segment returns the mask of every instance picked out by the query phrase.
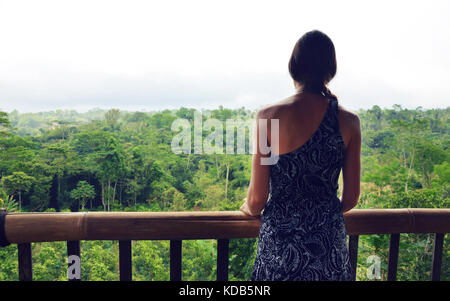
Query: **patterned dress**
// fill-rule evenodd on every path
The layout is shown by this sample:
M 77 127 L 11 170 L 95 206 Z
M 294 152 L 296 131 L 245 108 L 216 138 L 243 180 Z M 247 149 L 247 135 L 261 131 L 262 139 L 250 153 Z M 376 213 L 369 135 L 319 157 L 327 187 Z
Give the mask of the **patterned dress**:
M 338 180 L 345 156 L 345 146 L 339 130 L 338 117 L 338 103 L 336 99 L 330 99 L 325 115 L 319 127 L 306 143 L 294 151 L 280 155 L 277 164 L 271 165 L 270 176 L 270 195 L 261 218 L 261 226 L 255 262 L 251 279 L 258 281 L 325 281 L 352 280 L 352 274 L 349 261 L 345 224 L 340 201 L 337 196 Z

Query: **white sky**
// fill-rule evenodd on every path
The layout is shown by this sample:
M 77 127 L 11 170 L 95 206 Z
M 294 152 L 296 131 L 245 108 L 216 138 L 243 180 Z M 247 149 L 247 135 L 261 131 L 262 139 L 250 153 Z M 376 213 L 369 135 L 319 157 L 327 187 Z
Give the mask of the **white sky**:
M 21 112 L 72 109 L 84 111 L 94 107 L 133 110 L 149 110 L 180 107 L 215 108 L 221 105 L 234 108 L 243 106 L 253 109 L 289 96 L 294 90 L 287 69 L 287 63 L 296 40 L 305 32 L 314 29 L 322 30 L 333 40 L 337 51 L 338 72 L 330 87 L 344 106 L 354 110 L 377 105 L 390 108 L 396 103 L 409 108 L 447 107 L 450 102 L 450 1 L 260 1 L 195 1 L 129 1 L 66 0 L 44 1 L 0 0 L 0 109 L 7 111 L 17 109 Z

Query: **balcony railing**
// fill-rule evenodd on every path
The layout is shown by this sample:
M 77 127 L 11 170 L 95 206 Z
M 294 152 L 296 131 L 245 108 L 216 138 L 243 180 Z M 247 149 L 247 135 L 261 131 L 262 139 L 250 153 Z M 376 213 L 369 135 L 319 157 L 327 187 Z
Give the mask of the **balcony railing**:
M 9 214 L 0 210 L 0 246 L 18 244 L 18 260 L 19 280 L 24 281 L 33 280 L 31 242 L 67 241 L 67 256 L 75 255 L 80 256 L 80 240 L 119 240 L 119 259 L 120 281 L 132 281 L 131 240 L 170 240 L 170 280 L 181 280 L 182 240 L 203 239 L 217 239 L 217 280 L 228 281 L 229 239 L 258 237 L 261 219 L 247 216 L 238 211 L 204 212 L 93 212 L 71 213 L 25 213 Z M 431 273 L 431 280 L 435 281 L 440 280 L 444 237 L 450 230 L 450 209 L 355 209 L 345 214 L 346 227 L 349 238 L 349 252 L 354 275 L 356 275 L 356 269 L 359 235 L 382 234 L 390 234 L 387 280 L 396 280 L 400 233 L 435 233 Z

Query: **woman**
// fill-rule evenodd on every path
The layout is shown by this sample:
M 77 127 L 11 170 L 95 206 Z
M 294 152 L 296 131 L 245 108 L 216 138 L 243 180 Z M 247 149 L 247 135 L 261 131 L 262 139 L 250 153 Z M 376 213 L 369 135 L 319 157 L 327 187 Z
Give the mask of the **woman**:
M 257 140 L 258 149 L 253 157 L 252 172 L 247 198 L 241 208 L 244 213 L 258 217 L 263 209 L 259 239 L 252 280 L 352 280 L 346 241 L 346 233 L 343 213 L 356 206 L 359 197 L 361 137 L 360 123 L 357 115 L 342 108 L 335 97 L 326 86 L 336 73 L 336 62 L 334 46 L 330 38 L 320 31 L 311 31 L 302 36 L 295 45 L 289 63 L 289 71 L 297 91 L 293 96 L 260 110 L 257 115 L 257 119 L 278 120 L 278 147 L 272 146 L 271 150 L 276 153 L 264 155 L 259 148 L 259 140 Z M 338 178 L 342 167 L 343 173 L 343 191 L 341 199 L 337 198 Z M 278 161 L 271 165 L 261 165 L 261 158 L 278 155 Z M 267 145 L 276 140 L 271 137 L 271 122 L 267 122 Z M 257 139 L 260 131 L 257 127 Z

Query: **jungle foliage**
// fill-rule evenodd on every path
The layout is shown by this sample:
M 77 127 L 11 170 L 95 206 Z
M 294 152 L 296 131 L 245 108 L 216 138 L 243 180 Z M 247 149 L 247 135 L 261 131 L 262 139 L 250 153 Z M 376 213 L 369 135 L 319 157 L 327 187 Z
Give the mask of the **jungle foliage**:
M 243 154 L 174 154 L 171 149 L 171 140 L 176 133 L 170 128 L 175 119 L 183 118 L 193 123 L 195 109 L 181 108 L 156 112 L 129 112 L 113 109 L 106 111 L 98 109 L 83 113 L 72 111 L 57 111 L 37 113 L 0 112 L 0 206 L 16 212 L 103 211 L 151 211 L 238 210 L 246 193 L 250 177 L 251 156 Z M 392 109 L 382 109 L 378 106 L 358 111 L 363 132 L 361 197 L 357 208 L 449 208 L 450 189 L 449 108 L 425 110 L 421 108 L 410 110 L 395 104 Z M 430 276 L 433 236 L 426 234 L 401 234 L 398 276 L 398 280 L 428 280 Z M 118 241 L 86 241 L 81 243 L 82 263 L 82 280 L 118 280 Z M 133 280 L 169 280 L 169 241 L 133 241 Z M 196 241 L 183 241 L 183 280 L 214 280 L 216 265 L 216 240 L 200 240 Z M 66 280 L 66 248 L 63 242 L 33 244 L 34 276 L 36 280 Z M 372 263 L 366 261 L 370 255 L 377 255 L 381 261 L 381 278 L 386 279 L 389 235 L 360 236 L 358 267 L 358 280 L 368 280 L 366 272 Z M 249 280 L 256 251 L 257 239 L 230 240 L 230 280 Z M 0 280 L 18 280 L 16 245 L 0 249 Z M 215 110 L 203 111 L 203 119 L 214 118 L 225 124 L 227 119 L 251 120 L 256 113 L 242 108 L 233 110 L 220 107 Z M 445 238 L 442 279 L 450 280 L 450 254 L 448 234 Z M 202 138 L 208 137 L 208 130 L 202 130 Z

